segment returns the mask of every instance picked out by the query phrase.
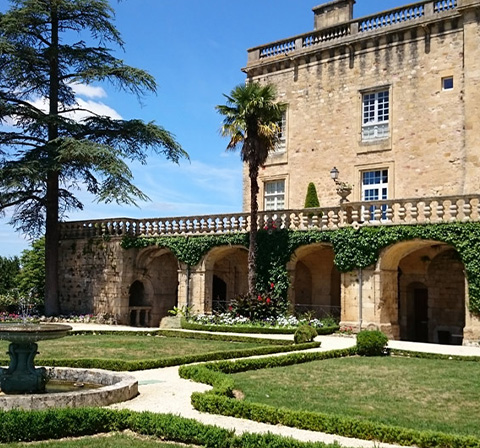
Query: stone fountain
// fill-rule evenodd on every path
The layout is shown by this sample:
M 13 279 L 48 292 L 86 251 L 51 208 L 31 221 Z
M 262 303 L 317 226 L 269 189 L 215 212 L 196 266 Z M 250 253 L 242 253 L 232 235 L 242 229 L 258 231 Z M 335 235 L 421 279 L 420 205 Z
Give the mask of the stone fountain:
M 8 368 L 0 368 L 0 410 L 20 409 L 34 410 L 56 407 L 104 406 L 131 399 L 138 394 L 138 382 L 133 376 L 124 374 L 95 369 L 54 368 L 47 373 L 46 367 L 35 368 L 34 361 L 38 348 L 37 342 L 45 340 L 64 337 L 73 328 L 68 325 L 60 324 L 4 323 L 0 325 L 0 340 L 10 341 L 8 353 L 10 357 L 10 363 Z M 92 389 L 82 389 L 59 393 L 50 393 L 45 391 L 45 386 L 50 378 L 56 381 L 81 384 L 86 383 L 98 386 Z
M 8 353 L 10 357 L 10 363 L 8 369 L 0 368 L 0 388 L 4 394 L 41 393 L 45 392 L 45 386 L 47 382 L 47 373 L 45 367 L 35 368 L 34 361 L 38 348 L 37 342 L 43 340 L 54 339 L 64 337 L 73 328 L 69 325 L 57 324 L 4 323 L 0 325 L 0 340 L 5 340 L 10 341 Z

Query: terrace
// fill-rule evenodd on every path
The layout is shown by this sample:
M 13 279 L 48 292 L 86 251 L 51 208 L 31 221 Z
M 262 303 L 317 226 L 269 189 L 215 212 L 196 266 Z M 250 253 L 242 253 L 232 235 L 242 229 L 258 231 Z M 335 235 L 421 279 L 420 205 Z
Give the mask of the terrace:
M 480 221 L 480 194 L 450 196 L 384 200 L 378 201 L 346 202 L 338 206 L 293 210 L 259 211 L 258 226 L 267 230 L 282 229 L 297 231 L 317 230 L 328 231 L 346 227 L 409 225 Z M 138 219 L 122 218 L 68 222 L 61 223 L 61 239 L 77 239 L 106 236 L 117 237 L 128 236 L 141 237 L 174 236 L 215 235 L 237 232 L 248 232 L 250 228 L 249 213 L 155 218 Z

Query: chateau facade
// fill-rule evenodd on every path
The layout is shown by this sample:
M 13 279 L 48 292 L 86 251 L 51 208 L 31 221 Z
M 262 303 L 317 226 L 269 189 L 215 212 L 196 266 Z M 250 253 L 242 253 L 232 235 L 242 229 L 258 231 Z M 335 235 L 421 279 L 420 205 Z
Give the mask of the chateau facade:
M 263 263 L 276 267 L 280 259 L 290 284 L 287 294 L 293 310 L 338 316 L 342 325 L 354 328 L 379 328 L 392 338 L 451 344 L 476 344 L 480 339 L 480 292 L 472 250 L 480 250 L 480 72 L 480 0 L 423 1 L 360 19 L 353 19 L 354 0 L 336 0 L 314 8 L 314 31 L 250 49 L 245 70 L 247 81 L 275 84 L 279 100 L 287 104 L 279 145 L 260 172 L 260 226 L 281 255 Z M 61 247 L 61 307 L 64 312 L 112 313 L 123 323 L 156 326 L 173 306 L 193 306 L 196 312 L 220 311 L 234 297 L 247 291 L 247 245 L 249 198 L 248 175 L 244 174 L 244 214 L 135 220 L 125 219 L 64 223 Z M 309 182 L 315 183 L 321 208 L 303 210 Z M 338 235 L 349 235 L 355 263 L 348 265 L 349 250 Z M 289 241 L 282 253 L 281 234 Z

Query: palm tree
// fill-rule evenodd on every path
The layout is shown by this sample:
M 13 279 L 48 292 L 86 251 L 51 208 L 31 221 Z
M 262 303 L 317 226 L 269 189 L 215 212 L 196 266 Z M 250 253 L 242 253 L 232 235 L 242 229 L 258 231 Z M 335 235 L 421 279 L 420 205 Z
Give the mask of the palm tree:
M 216 106 L 217 111 L 224 116 L 221 132 L 222 136 L 231 138 L 226 149 L 234 151 L 241 145 L 241 160 L 248 165 L 250 184 L 250 238 L 248 258 L 248 293 L 253 297 L 256 293 L 256 282 L 257 224 L 258 206 L 257 197 L 259 190 L 257 178 L 260 167 L 265 164 L 269 153 L 274 150 L 278 141 L 280 128 L 279 123 L 286 108 L 285 104 L 276 102 L 276 91 L 274 86 L 270 84 L 262 85 L 256 81 L 236 86 L 229 95 L 225 95 L 228 104 Z

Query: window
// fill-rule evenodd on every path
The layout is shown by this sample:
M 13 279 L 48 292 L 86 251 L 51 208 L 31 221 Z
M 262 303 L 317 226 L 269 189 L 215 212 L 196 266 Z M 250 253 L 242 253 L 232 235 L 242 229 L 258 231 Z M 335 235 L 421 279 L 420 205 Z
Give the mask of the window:
M 443 78 L 442 79 L 442 90 L 449 90 L 453 89 L 454 85 L 453 77 L 445 77 Z
M 362 201 L 375 201 L 388 199 L 388 172 L 387 168 L 382 170 L 366 171 L 362 173 Z M 370 219 L 375 219 L 375 210 L 381 210 L 381 215 L 382 219 L 386 219 L 386 214 L 387 204 L 382 204 L 380 205 L 373 205 L 369 207 L 370 213 Z
M 389 138 L 389 93 L 388 89 L 383 91 L 373 92 L 363 94 L 362 133 L 362 141 L 371 141 Z
M 264 191 L 265 205 L 264 209 L 267 211 L 276 210 L 280 210 L 284 209 L 285 205 L 285 180 L 276 180 L 278 181 L 265 182 L 264 187 Z
M 285 110 L 282 114 L 282 118 L 281 119 L 278 123 L 279 129 L 278 137 L 278 141 L 275 148 L 274 154 L 280 154 L 285 152 L 286 150 L 286 136 L 287 122 L 286 112 Z

